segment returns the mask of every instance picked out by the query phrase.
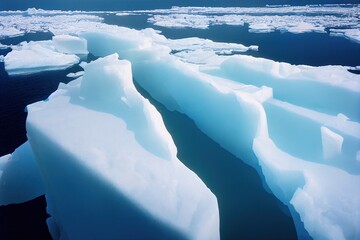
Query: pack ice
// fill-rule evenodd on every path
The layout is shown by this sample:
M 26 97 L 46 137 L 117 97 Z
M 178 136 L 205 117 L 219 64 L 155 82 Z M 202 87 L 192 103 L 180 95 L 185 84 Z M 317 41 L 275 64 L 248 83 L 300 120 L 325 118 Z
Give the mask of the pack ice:
M 44 71 L 58 70 L 65 69 L 79 63 L 80 59 L 76 54 L 80 55 L 89 53 L 87 51 L 86 41 L 75 36 L 65 35 L 59 35 L 53 37 L 52 41 L 22 42 L 21 44 L 12 47 L 12 51 L 4 57 L 5 69 L 9 75 L 29 74 Z

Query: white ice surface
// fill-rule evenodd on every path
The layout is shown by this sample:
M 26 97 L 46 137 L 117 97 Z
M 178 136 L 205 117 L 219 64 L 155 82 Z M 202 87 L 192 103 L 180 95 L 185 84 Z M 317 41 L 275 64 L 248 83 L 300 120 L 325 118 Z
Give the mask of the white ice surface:
M 118 61 L 118 55 L 114 54 L 105 58 L 99 59 L 85 66 L 85 75 L 67 85 L 61 84 L 58 90 L 49 97 L 49 101 L 32 104 L 28 107 L 27 130 L 29 140 L 45 179 L 51 218 L 48 226 L 55 237 L 59 234 L 63 238 L 75 239 L 106 238 L 110 239 L 133 238 L 148 236 L 153 239 L 164 238 L 172 238 L 177 233 L 191 239 L 219 239 L 219 216 L 216 198 L 199 178 L 176 158 L 177 151 L 170 135 L 167 131 L 160 115 L 152 105 L 137 92 L 133 84 L 130 61 Z
M 29 9 L 26 11 L 6 11 L 0 12 L 0 38 L 19 36 L 32 32 L 45 32 L 50 31 L 56 35 L 60 35 L 64 32 L 72 31 L 73 32 L 79 31 L 84 28 L 90 23 L 96 23 L 102 20 L 100 17 L 79 12 L 53 11 L 42 10 L 34 9 Z M 76 24 L 76 27 L 73 25 Z

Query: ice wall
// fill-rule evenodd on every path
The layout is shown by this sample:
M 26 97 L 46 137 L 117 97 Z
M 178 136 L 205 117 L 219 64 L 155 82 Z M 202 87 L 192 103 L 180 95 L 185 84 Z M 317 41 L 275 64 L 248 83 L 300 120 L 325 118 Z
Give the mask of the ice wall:
M 111 239 L 134 238 L 159 239 L 219 239 L 219 215 L 216 198 L 200 179 L 177 159 L 175 146 L 163 123 L 161 116 L 152 105 L 137 92 L 133 84 L 130 62 L 123 60 L 119 61 L 116 53 L 86 65 L 84 76 L 66 85 L 61 84 L 58 90 L 50 96 L 48 101 L 35 103 L 28 106 L 27 131 L 29 140 L 45 180 L 49 213 L 52 217 L 48 221 L 49 228 L 54 238 L 69 239 Z

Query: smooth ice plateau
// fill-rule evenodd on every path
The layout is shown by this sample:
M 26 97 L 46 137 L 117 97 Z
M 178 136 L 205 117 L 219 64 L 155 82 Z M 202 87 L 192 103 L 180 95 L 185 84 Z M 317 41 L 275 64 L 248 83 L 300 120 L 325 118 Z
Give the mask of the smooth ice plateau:
M 216 198 L 197 176 L 185 167 L 176 157 L 176 148 L 157 110 L 138 93 L 132 83 L 132 78 L 154 98 L 168 108 L 186 114 L 207 135 L 236 156 L 255 168 L 274 195 L 290 208 L 301 239 L 303 226 L 313 239 L 356 239 L 360 237 L 360 112 L 360 77 L 341 66 L 314 67 L 275 62 L 271 60 L 242 55 L 225 55 L 248 50 L 256 50 L 256 46 L 249 47 L 216 43 L 202 39 L 170 40 L 152 29 L 136 30 L 103 24 L 100 19 L 66 12 L 63 16 L 79 16 L 76 21 L 67 21 L 67 29 L 51 23 L 52 16 L 59 20 L 61 13 L 45 15 L 49 28 L 55 36 L 52 41 L 20 44 L 19 50 L 38 50 L 38 46 L 56 53 L 46 55 L 55 62 L 57 54 L 74 55 L 87 52 L 101 58 L 89 64 L 83 64 L 84 74 L 67 85 L 62 84 L 46 101 L 28 105 L 27 129 L 29 141 L 10 155 L 0 158 L 0 177 L 11 176 L 11 171 L 21 172 L 21 164 L 15 170 L 8 167 L 14 160 L 36 162 L 43 180 L 31 187 L 25 196 L 12 196 L 8 189 L 0 186 L 2 204 L 23 201 L 46 193 L 50 218 L 47 223 L 54 238 L 80 239 L 105 233 L 128 234 L 132 232 L 114 232 L 114 225 L 130 224 L 130 230 L 141 220 L 151 235 L 154 228 L 161 237 L 175 236 L 193 239 L 219 239 L 219 222 Z M 41 21 L 42 10 L 31 10 L 27 17 Z M 86 217 L 90 213 L 109 222 L 106 226 L 98 225 L 96 219 Z M 25 73 L 27 63 L 7 71 Z M 133 216 L 134 222 L 123 222 L 122 211 Z M 29 18 L 15 15 L 8 18 L 16 18 L 25 26 Z M 115 224 L 108 216 L 114 212 L 120 216 Z M 29 177 L 38 179 L 38 169 L 34 167 Z M 114 210 L 106 206 L 115 202 L 123 203 Z M 102 189 L 102 194 L 97 196 L 93 189 Z M 45 70 L 44 64 L 31 68 Z M 5 64 L 13 58 L 4 56 Z M 80 212 L 75 218 L 71 213 L 75 211 Z M 84 195 L 90 202 L 83 204 Z M 105 203 L 102 208 L 97 207 L 99 202 Z M 12 178 L 14 187 L 18 179 Z

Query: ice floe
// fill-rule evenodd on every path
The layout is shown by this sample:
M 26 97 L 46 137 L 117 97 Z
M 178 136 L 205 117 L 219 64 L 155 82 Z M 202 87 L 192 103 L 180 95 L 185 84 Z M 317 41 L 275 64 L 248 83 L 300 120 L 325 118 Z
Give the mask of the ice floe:
M 358 43 L 360 39 L 359 34 L 360 25 L 359 16 L 360 9 L 358 5 L 345 5 L 324 6 L 320 5 L 318 6 L 283 6 L 259 8 L 218 8 L 196 7 L 175 7 L 169 9 L 142 11 L 134 11 L 138 13 L 149 14 L 148 21 L 155 25 L 164 27 L 181 28 L 187 27 L 204 29 L 214 25 L 237 25 L 242 26 L 249 23 L 249 31 L 256 33 L 266 33 L 276 31 L 296 33 L 314 32 L 327 33 L 326 28 L 330 30 L 331 35 L 343 36 Z
M 79 63 L 80 58 L 75 55 L 71 54 L 66 54 L 56 51 L 51 41 L 40 41 L 38 42 L 24 42 L 21 44 L 14 47 L 12 51 L 7 54 L 4 58 L 5 65 L 5 69 L 8 73 L 10 75 L 28 74 L 35 73 L 43 71 L 47 71 L 54 70 L 65 69 L 75 64 Z
M 50 96 L 48 101 L 35 103 L 28 106 L 27 131 L 29 140 L 43 174 L 51 218 L 48 222 L 50 230 L 54 238 L 84 239 L 97 238 L 115 239 L 148 237 L 152 239 L 181 237 L 193 239 L 219 239 L 219 215 L 216 198 L 199 178 L 176 158 L 177 151 L 170 135 L 167 131 L 160 115 L 154 107 L 138 93 L 133 84 L 130 61 L 118 60 L 118 55 L 114 54 L 95 61 L 85 66 L 84 76 L 66 85 L 62 84 L 56 92 Z

